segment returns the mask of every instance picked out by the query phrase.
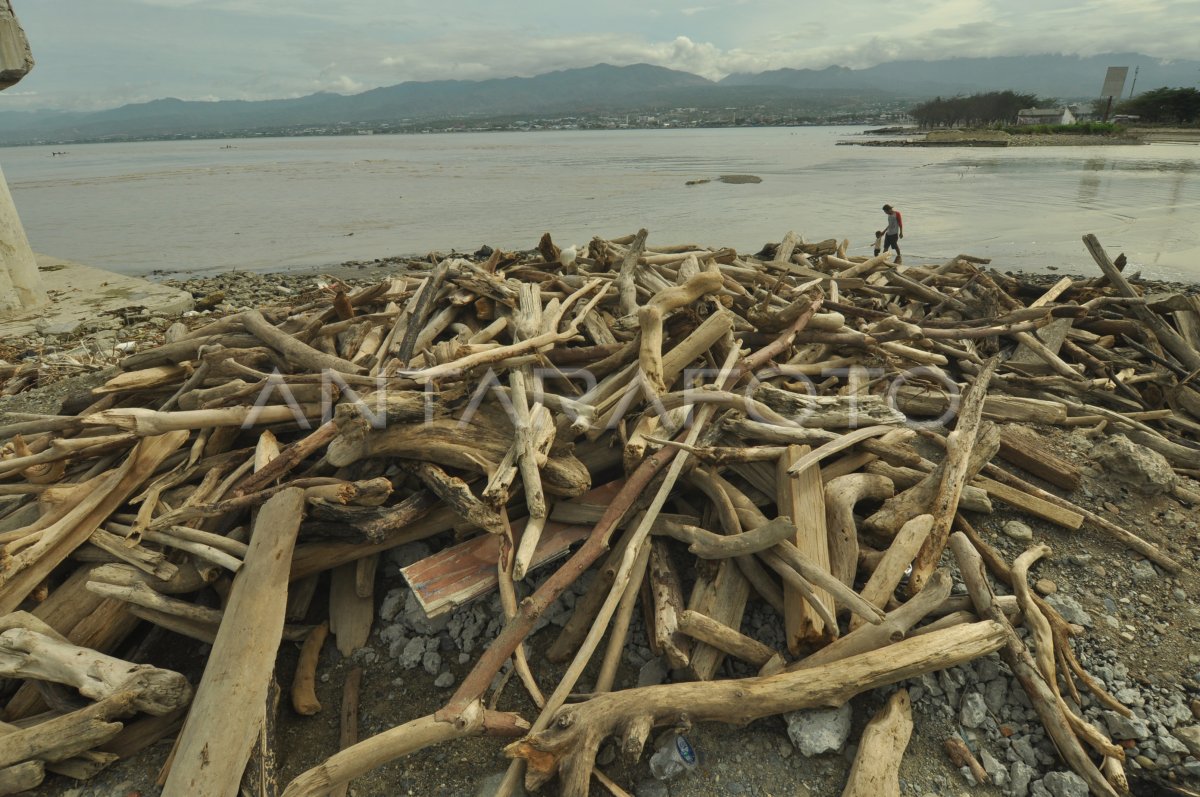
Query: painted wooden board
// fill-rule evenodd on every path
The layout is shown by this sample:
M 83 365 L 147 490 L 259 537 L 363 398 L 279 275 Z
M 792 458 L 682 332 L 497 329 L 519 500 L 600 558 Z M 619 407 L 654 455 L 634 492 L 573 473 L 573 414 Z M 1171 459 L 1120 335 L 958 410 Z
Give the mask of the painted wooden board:
M 497 567 L 500 537 L 493 534 L 485 534 L 446 549 L 400 570 L 428 617 L 437 617 L 489 592 L 498 586 Z M 594 525 L 548 520 L 531 561 L 530 571 L 566 554 L 570 546 L 583 540 L 591 531 Z M 599 487 L 578 498 L 559 504 L 574 504 L 586 507 L 607 507 L 623 485 L 623 479 Z M 513 524 L 513 532 L 517 539 L 526 524 L 524 519 Z

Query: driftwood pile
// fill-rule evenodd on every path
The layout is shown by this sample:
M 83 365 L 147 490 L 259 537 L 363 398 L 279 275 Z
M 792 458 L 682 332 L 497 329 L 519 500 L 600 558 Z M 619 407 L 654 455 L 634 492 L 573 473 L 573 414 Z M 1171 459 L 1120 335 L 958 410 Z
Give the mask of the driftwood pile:
M 442 550 L 402 571 L 423 608 L 437 616 L 498 587 L 508 622 L 441 710 L 357 742 L 357 672 L 347 682 L 341 751 L 285 786 L 284 797 L 328 795 L 374 767 L 431 744 L 476 733 L 510 739 L 507 790 L 522 779 L 533 788 L 558 777 L 558 794 L 586 795 L 593 776 L 616 794 L 625 793 L 594 765 L 599 744 L 615 735 L 623 762 L 637 762 L 652 728 L 701 721 L 742 722 L 808 707 L 841 705 L 855 694 L 999 651 L 1024 686 L 1063 759 L 1100 796 L 1122 792 L 1124 750 L 1079 716 L 1079 688 L 1128 715 L 1078 663 L 1069 639 L 1080 632 L 1027 588 L 1027 571 L 1050 550 L 1040 544 L 1008 564 L 968 522 L 998 501 L 1062 527 L 1109 535 L 1171 572 L 1180 566 L 1159 546 L 1026 480 L 1029 473 L 1069 492 L 1080 476 L 1011 422 L 1116 430 L 1161 453 L 1184 475 L 1199 471 L 1200 306 L 1190 297 L 1143 298 L 1090 237 L 1085 240 L 1104 276 L 1035 289 L 964 255 L 936 267 L 898 267 L 885 257 L 849 258 L 835 241 L 809 245 L 793 235 L 755 258 L 693 247 L 649 248 L 645 233 L 561 251 L 545 236 L 537 252 L 431 262 L 407 275 L 284 310 L 242 311 L 134 355 L 73 414 L 21 419 L 0 428 L 0 667 L 5 724 L 0 724 L 0 794 L 32 787 L 49 771 L 84 779 L 118 758 L 178 733 L 163 779 L 167 797 L 276 793 L 273 732 L 280 691 L 272 676 L 282 640 L 304 641 L 290 699 L 300 715 L 321 710 L 313 686 L 327 633 L 345 654 L 365 644 L 373 621 L 375 572 L 381 552 L 412 541 L 437 538 Z M 911 728 L 907 697 L 899 692 L 866 731 L 846 795 L 897 794 L 896 771 Z M 212 646 L 201 681 L 111 656 L 143 621 Z M 676 670 L 675 684 L 616 690 L 618 663 L 639 605 L 651 648 Z M 539 615 L 590 569 L 595 577 L 545 654 L 567 670 L 550 684 L 524 646 Z M 776 651 L 738 631 L 751 597 L 776 610 L 788 647 Z M 540 711 L 535 719 L 496 709 L 493 679 L 509 662 Z M 727 655 L 759 668 L 755 678 L 713 680 Z M 971 599 L 953 598 L 944 549 L 952 550 Z M 310 604 L 327 570 L 329 608 Z M 535 567 L 552 573 L 535 589 L 525 583 Z M 1013 631 L 1015 621 L 1031 629 L 1032 651 Z M 995 597 L 985 569 L 1013 595 Z

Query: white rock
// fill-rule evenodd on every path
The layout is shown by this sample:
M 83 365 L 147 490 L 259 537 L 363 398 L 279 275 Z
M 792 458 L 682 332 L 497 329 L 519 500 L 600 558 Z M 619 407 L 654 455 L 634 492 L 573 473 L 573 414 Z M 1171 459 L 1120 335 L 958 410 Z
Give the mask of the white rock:
M 850 734 L 852 711 L 848 702 L 837 709 L 796 711 L 785 715 L 788 735 L 794 745 L 804 756 L 809 757 L 828 752 L 839 752 Z
M 1009 521 L 1004 524 L 1002 528 L 1003 532 L 1011 538 L 1022 541 L 1027 541 L 1032 540 L 1033 536 L 1032 529 L 1027 525 L 1018 521 Z
M 1116 479 L 1143 495 L 1154 495 L 1170 492 L 1178 478 L 1167 459 L 1159 453 L 1129 440 L 1125 435 L 1111 435 L 1093 449 L 1092 459 L 1103 467 L 1106 475 Z
M 963 726 L 972 729 L 978 728 L 984 723 L 988 716 L 988 707 L 982 695 L 976 692 L 970 692 L 964 698 L 960 713 L 960 720 Z

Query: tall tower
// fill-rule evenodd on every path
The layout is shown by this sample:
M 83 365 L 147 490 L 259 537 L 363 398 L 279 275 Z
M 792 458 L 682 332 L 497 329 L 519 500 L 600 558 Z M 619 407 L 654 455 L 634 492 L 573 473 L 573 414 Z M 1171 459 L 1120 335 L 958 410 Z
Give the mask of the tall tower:
M 1107 122 L 1115 100 L 1119 100 L 1122 95 L 1124 86 L 1128 73 L 1128 67 L 1108 67 L 1101 93 L 1101 99 L 1104 105 L 1103 121 Z

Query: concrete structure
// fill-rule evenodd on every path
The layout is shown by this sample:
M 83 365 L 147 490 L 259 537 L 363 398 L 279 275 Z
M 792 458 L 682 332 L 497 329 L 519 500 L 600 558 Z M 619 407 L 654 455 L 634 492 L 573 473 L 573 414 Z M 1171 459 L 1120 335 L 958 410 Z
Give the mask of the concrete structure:
M 20 81 L 35 66 L 27 38 L 15 17 L 10 0 L 0 0 L 0 90 L 6 89 Z
M 1052 125 L 1065 124 L 1075 124 L 1076 118 L 1069 107 L 1041 109 L 1037 108 L 1023 109 L 1018 112 L 1017 125 L 1027 125 L 1048 124 Z
M 36 334 L 69 334 L 90 329 L 121 326 L 116 312 L 139 307 L 150 314 L 171 317 L 192 308 L 192 297 L 188 293 L 144 280 L 120 275 L 70 262 L 33 254 L 2 172 L 0 170 L 0 339 Z M 16 85 L 32 68 L 34 63 L 27 39 L 13 13 L 11 0 L 0 0 L 0 90 Z
M 187 292 L 147 280 L 118 274 L 45 255 L 36 255 L 36 265 L 46 290 L 46 300 L 39 306 L 10 311 L 0 315 L 0 341 L 34 334 L 49 335 L 75 333 L 122 326 L 122 312 L 139 308 L 150 315 L 171 318 L 193 308 L 193 297 Z
M 0 313 L 16 309 L 33 307 L 43 302 L 45 297 L 41 288 L 35 257 L 30 247 L 2 172 L 0 170 Z M 34 63 L 26 36 L 14 15 L 10 0 L 0 0 L 0 90 L 16 85 L 32 68 Z
M 45 295 L 42 287 L 35 257 L 22 226 L 2 171 L 0 169 L 0 314 L 36 307 L 45 301 Z

